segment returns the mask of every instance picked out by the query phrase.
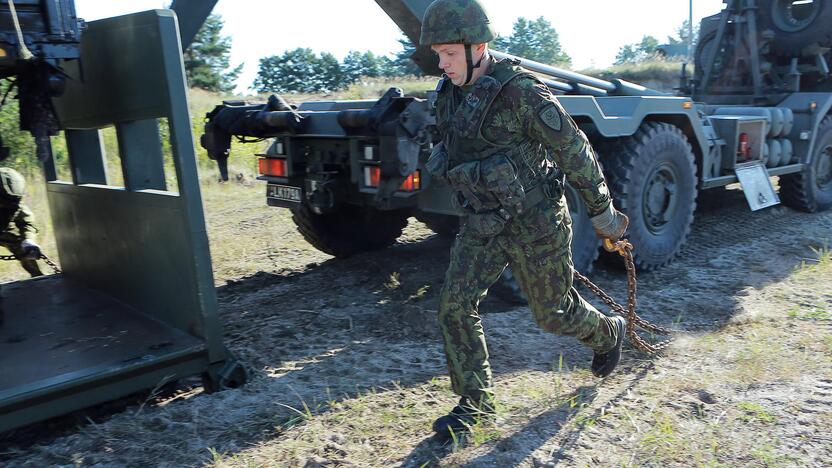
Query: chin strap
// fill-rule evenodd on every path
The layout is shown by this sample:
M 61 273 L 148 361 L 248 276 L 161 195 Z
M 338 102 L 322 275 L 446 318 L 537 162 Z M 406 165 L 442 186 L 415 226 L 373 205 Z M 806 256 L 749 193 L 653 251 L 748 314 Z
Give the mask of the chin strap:
M 480 67 L 485 59 L 490 56 L 486 50 L 475 65 L 473 62 L 473 57 L 471 44 L 465 44 L 466 66 L 467 64 L 466 77 L 463 85 L 468 85 L 471 81 L 474 69 Z

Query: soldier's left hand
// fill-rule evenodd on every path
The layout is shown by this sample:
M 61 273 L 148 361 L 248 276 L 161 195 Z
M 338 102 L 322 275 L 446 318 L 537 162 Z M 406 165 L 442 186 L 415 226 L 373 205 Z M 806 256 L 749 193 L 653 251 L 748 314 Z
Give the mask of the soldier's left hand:
M 34 242 L 30 240 L 24 240 L 21 244 L 24 259 L 31 259 L 35 260 L 40 258 L 42 254 L 39 245 Z
M 591 221 L 596 232 L 599 237 L 609 239 L 614 243 L 623 237 L 629 224 L 629 220 L 627 216 L 616 209 L 610 204 L 608 208 L 602 213 L 591 218 Z

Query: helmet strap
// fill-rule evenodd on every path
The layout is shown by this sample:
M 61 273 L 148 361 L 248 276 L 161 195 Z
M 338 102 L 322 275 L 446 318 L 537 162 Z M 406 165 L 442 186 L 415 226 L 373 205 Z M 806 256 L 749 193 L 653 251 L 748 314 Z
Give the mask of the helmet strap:
M 475 68 L 479 68 L 482 64 L 483 60 L 489 55 L 484 51 L 483 55 L 479 59 L 475 65 L 473 61 L 472 45 L 468 43 L 464 44 L 466 59 L 466 66 L 467 66 L 465 83 L 464 81 L 463 85 L 469 85 L 472 78 L 473 72 Z

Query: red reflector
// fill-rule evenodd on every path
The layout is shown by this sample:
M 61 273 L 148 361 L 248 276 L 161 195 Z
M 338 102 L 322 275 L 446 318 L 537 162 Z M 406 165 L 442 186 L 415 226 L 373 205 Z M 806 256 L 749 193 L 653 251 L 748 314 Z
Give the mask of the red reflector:
M 286 164 L 286 159 L 270 158 L 262 158 L 258 160 L 259 168 L 259 174 L 264 175 L 278 177 L 287 177 Z
M 381 172 L 379 166 L 364 166 L 364 186 L 376 188 L 380 185 Z M 421 189 L 421 178 L 420 171 L 415 171 L 406 178 L 399 189 L 401 191 L 413 192 Z
M 364 185 L 368 187 L 378 187 L 380 183 L 380 167 L 376 166 L 364 166 Z

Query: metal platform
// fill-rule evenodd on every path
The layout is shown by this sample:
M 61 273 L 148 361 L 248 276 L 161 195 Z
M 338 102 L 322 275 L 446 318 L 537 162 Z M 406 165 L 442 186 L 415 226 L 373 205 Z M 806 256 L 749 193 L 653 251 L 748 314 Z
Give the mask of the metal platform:
M 108 393 L 107 383 L 116 383 L 127 393 L 153 387 L 168 380 L 201 372 L 208 364 L 204 342 L 108 296 L 62 276 L 46 276 L 4 285 L 0 288 L 4 321 L 0 325 L 0 399 L 4 404 L 0 426 L 0 431 L 13 427 L 15 422 L 36 419 L 41 412 L 50 413 L 52 405 L 60 405 L 65 397 L 97 403 Z
M 69 78 L 65 94 L 52 100 L 67 141 L 72 180 L 60 180 L 52 160 L 44 163 L 48 202 L 63 274 L 0 285 L 4 322 L 0 329 L 0 432 L 153 388 L 162 383 L 191 375 L 201 375 L 209 391 L 245 382 L 246 372 L 223 345 L 199 185 L 176 16 L 170 10 L 157 10 L 90 22 L 81 39 L 81 59 L 63 64 Z M 113 186 L 108 178 L 101 128 L 115 127 L 124 186 Z M 167 124 L 172 164 L 165 165 L 161 125 Z

